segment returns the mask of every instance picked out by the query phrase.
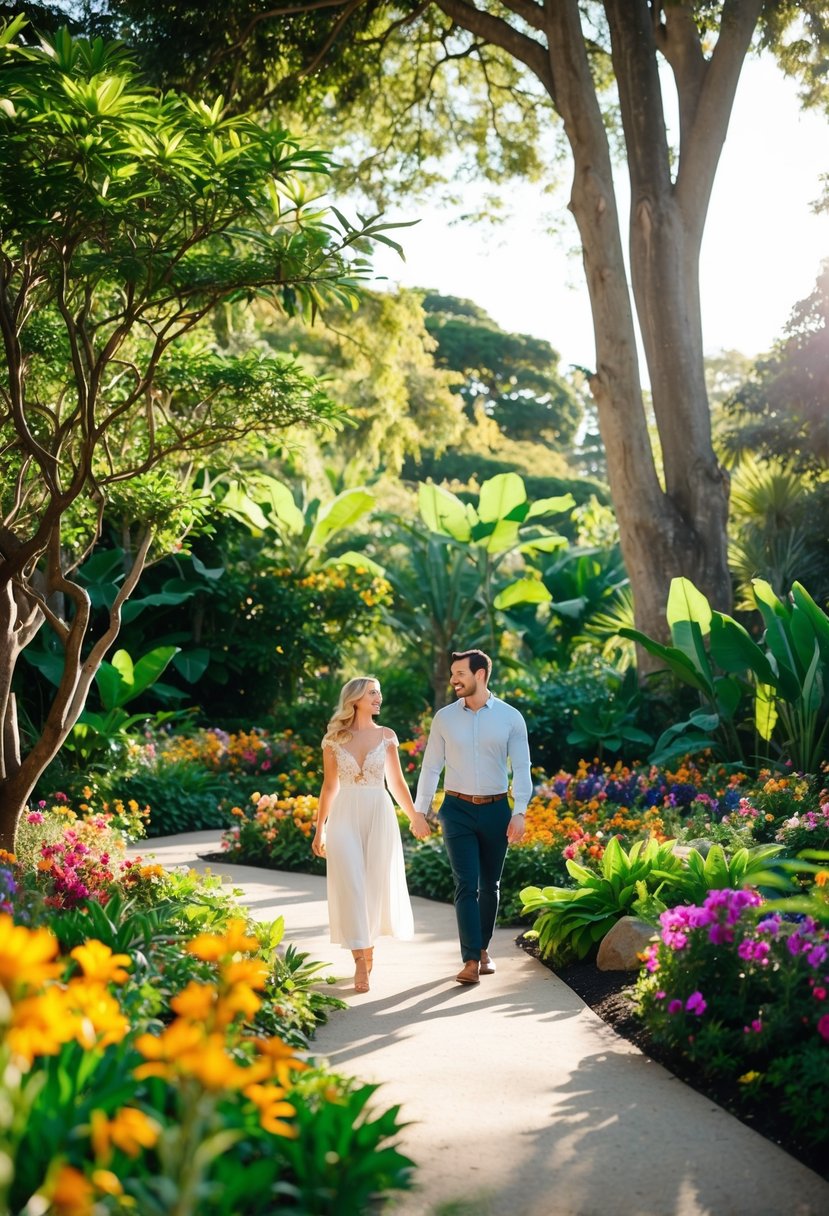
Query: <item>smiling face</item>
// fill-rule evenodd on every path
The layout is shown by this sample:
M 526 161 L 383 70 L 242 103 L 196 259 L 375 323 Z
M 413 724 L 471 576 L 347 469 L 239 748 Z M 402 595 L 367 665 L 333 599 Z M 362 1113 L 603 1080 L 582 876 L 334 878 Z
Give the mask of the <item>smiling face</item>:
M 463 659 L 452 663 L 450 670 L 450 683 L 457 697 L 464 698 L 473 696 L 482 684 L 486 674 L 483 670 L 473 674 L 470 668 L 468 659 Z
M 354 704 L 355 711 L 362 711 L 373 716 L 379 714 L 383 699 L 379 682 L 371 680 L 360 698 Z

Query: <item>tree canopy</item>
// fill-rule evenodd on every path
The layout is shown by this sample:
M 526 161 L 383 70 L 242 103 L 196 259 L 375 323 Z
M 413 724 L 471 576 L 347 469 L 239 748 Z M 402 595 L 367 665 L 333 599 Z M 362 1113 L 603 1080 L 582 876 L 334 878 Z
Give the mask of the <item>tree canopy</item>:
M 256 354 L 234 359 L 217 350 L 202 322 L 221 302 L 260 297 L 284 313 L 312 315 L 325 299 L 353 300 L 373 224 L 340 226 L 313 204 L 304 181 L 327 173 L 328 157 L 246 117 L 222 118 L 221 106 L 147 88 L 123 48 L 59 33 L 51 44 L 31 48 L 20 41 L 22 18 L 0 31 L 0 326 L 6 370 L 0 389 L 0 456 L 3 478 L 0 550 L 0 836 L 8 848 L 17 817 L 36 780 L 77 720 L 93 678 L 119 629 L 122 608 L 135 587 L 153 546 L 175 547 L 198 520 L 203 505 L 193 487 L 193 468 L 201 452 L 258 431 L 336 419 L 339 412 L 294 361 Z M 22 746 L 12 685 L 18 658 L 45 622 L 59 640 L 65 664 L 41 737 Z M 105 628 L 88 649 L 91 604 L 88 590 L 74 577 L 102 533 L 106 513 L 122 519 L 126 562 Z

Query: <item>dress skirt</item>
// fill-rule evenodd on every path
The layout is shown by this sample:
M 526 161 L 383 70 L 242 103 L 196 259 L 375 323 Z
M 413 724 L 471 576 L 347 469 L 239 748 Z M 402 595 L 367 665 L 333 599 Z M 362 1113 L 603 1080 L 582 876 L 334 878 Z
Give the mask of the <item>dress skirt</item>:
M 413 914 L 407 888 L 400 829 L 390 796 L 384 786 L 344 785 L 337 792 L 326 825 L 327 889 L 331 942 L 353 950 L 369 948 L 380 935 L 409 940 L 414 936 Z

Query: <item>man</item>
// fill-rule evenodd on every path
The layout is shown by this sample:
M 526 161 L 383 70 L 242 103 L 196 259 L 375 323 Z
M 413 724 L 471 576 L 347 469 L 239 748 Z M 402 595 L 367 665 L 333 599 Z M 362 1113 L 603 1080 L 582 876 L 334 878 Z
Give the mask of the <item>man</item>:
M 518 710 L 491 694 L 488 687 L 492 664 L 490 658 L 480 650 L 468 650 L 451 654 L 450 682 L 458 700 L 435 713 L 426 748 L 415 800 L 416 809 L 428 814 L 442 771 L 445 767 L 444 801 L 438 814 L 455 883 L 454 898 L 463 966 L 456 978 L 460 984 L 478 984 L 480 975 L 494 974 L 495 964 L 488 952 L 497 914 L 500 880 L 508 844 L 518 842 L 525 833 L 525 813 L 532 791 L 526 723 Z M 511 812 L 508 797 L 508 761 L 512 767 L 514 805 Z

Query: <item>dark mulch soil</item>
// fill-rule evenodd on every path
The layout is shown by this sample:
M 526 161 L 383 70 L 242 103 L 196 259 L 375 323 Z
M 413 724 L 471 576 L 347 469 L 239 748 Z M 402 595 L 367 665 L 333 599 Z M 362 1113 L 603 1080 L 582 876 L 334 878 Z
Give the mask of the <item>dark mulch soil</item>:
M 716 1082 L 702 1075 L 698 1068 L 661 1045 L 653 1042 L 640 1019 L 636 1016 L 629 993 L 636 978 L 633 972 L 601 972 L 593 962 L 578 962 L 557 970 L 546 963 L 589 1007 L 621 1036 L 693 1088 L 706 1096 L 829 1181 L 829 1163 L 825 1145 L 818 1148 L 800 1143 L 793 1135 L 786 1117 L 768 1103 L 750 1112 L 740 1109 L 738 1103 L 739 1091 L 736 1083 Z M 519 935 L 516 942 L 534 957 L 539 958 L 536 946 Z

